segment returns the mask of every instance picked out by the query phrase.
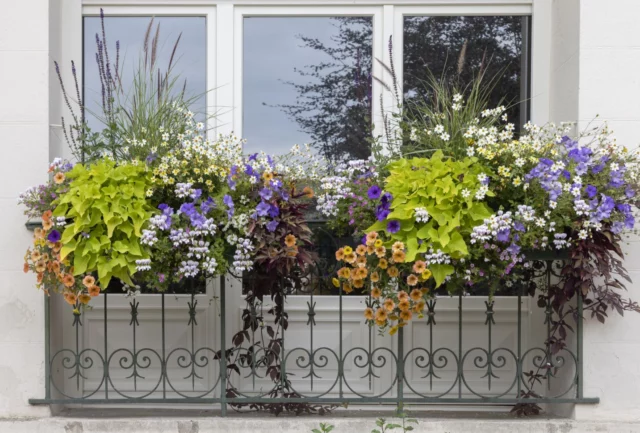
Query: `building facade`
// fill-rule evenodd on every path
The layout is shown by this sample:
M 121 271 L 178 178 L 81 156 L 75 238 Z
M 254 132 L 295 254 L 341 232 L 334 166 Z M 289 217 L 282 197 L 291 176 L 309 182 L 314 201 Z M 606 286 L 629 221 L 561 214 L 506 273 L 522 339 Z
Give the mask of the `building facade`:
M 175 419 L 144 419 L 135 411 L 117 412 L 118 425 L 96 416 L 90 404 L 76 406 L 71 418 L 51 418 L 65 405 L 61 400 L 52 405 L 31 403 L 56 397 L 60 389 L 50 390 L 51 354 L 70 345 L 78 331 L 85 347 L 106 347 L 106 312 L 99 306 L 86 317 L 82 330 L 73 330 L 60 305 L 45 305 L 43 294 L 33 288 L 33 276 L 22 273 L 22 254 L 33 238 L 15 198 L 29 186 L 45 181 L 43 168 L 55 157 L 68 155 L 59 119 L 66 113 L 53 60 L 58 61 L 68 80 L 70 60 L 83 69 L 85 99 L 91 91 L 93 33 L 98 32 L 101 7 L 116 38 L 141 35 L 153 15 L 170 37 L 182 34 L 184 73 L 196 91 L 208 92 L 198 100 L 203 107 L 216 107 L 215 127 L 222 132 L 233 131 L 249 139 L 266 137 L 269 146 L 277 147 L 291 133 L 297 141 L 305 137 L 262 109 L 271 88 L 278 92 L 278 78 L 296 80 L 286 76 L 283 67 L 305 42 L 292 38 L 305 31 L 318 41 L 340 40 L 339 26 L 346 26 L 369 41 L 370 54 L 357 53 L 355 61 L 370 64 L 370 106 L 375 128 L 382 128 L 381 109 L 395 104 L 375 77 L 392 78 L 377 59 L 394 64 L 399 78 L 411 67 L 411 24 L 420 36 L 422 18 L 441 19 L 445 30 L 451 17 L 489 18 L 510 16 L 519 33 L 511 43 L 508 33 L 495 32 L 499 44 L 517 60 L 515 96 L 519 101 L 517 117 L 538 123 L 575 121 L 579 130 L 593 122 L 608 121 L 620 143 L 635 149 L 638 139 L 635 127 L 640 127 L 640 83 L 636 71 L 640 61 L 640 35 L 636 30 L 636 19 L 640 14 L 640 2 L 633 0 L 395 0 L 382 1 L 236 0 L 27 0 L 0 3 L 0 134 L 7 152 L 5 181 L 0 198 L 5 219 L 2 229 L 2 253 L 0 309 L 0 431 L 168 431 L 193 432 L 233 427 L 239 431 L 307 431 L 322 418 L 276 421 L 269 413 L 224 419 L 175 414 Z M 640 353 L 640 315 L 629 312 L 622 317 L 612 312 L 604 325 L 589 317 L 582 328 L 581 397 L 599 399 L 599 403 L 551 403 L 544 408 L 559 419 L 490 419 L 476 423 L 465 420 L 454 403 L 455 416 L 420 420 L 419 431 L 458 431 L 463 428 L 513 431 L 640 431 L 640 371 L 635 357 Z M 219 284 L 198 295 L 198 313 L 212 331 L 195 334 L 199 345 L 219 345 Z M 542 338 L 538 331 L 543 315 L 529 298 L 521 305 L 507 299 L 496 305 L 496 315 L 518 315 L 530 343 Z M 335 338 L 332 311 L 336 308 L 330 296 L 317 298 L 318 344 L 330 346 Z M 368 343 L 359 315 L 348 316 L 363 301 L 345 297 L 345 343 L 354 347 Z M 629 285 L 629 297 L 640 299 L 640 244 L 633 234 L 626 246 L 626 266 L 635 283 Z M 108 326 L 113 335 L 129 332 L 129 299 L 113 296 L 108 307 L 120 321 Z M 241 291 L 230 287 L 225 301 L 227 324 L 240 323 Z M 443 311 L 443 335 L 457 335 L 457 300 L 453 298 Z M 336 431 L 369 431 L 360 418 L 341 418 L 337 411 L 327 419 L 337 425 Z M 494 337 L 508 347 L 514 347 L 514 319 L 501 324 L 498 318 Z M 289 301 L 292 323 L 307 324 L 307 297 Z M 157 298 L 139 315 L 142 325 L 156 321 L 160 310 Z M 374 394 L 394 385 L 394 371 L 385 371 L 377 381 Z M 166 344 L 180 344 L 190 325 L 175 316 L 175 341 Z M 477 322 L 485 324 L 483 300 L 465 300 L 469 308 L 479 310 Z M 187 299 L 167 299 L 167 314 L 187 303 Z M 376 347 L 396 347 L 397 340 L 376 340 Z M 63 393 L 70 382 L 63 368 L 59 378 Z M 460 323 L 461 331 L 473 336 L 474 323 Z M 85 387 L 101 386 L 100 378 L 87 377 Z M 132 44 L 127 52 L 131 62 L 140 46 Z M 356 390 L 372 388 L 371 381 L 354 384 Z M 422 344 L 409 337 L 406 352 Z M 141 326 L 139 339 L 153 339 Z M 288 100 L 275 98 L 268 103 L 286 105 Z M 306 343 L 306 332 L 291 337 Z M 459 48 L 452 50 L 453 64 L 458 60 Z M 494 25 L 484 21 L 484 30 Z M 387 49 L 391 38 L 395 49 Z M 327 19 L 344 18 L 328 24 Z

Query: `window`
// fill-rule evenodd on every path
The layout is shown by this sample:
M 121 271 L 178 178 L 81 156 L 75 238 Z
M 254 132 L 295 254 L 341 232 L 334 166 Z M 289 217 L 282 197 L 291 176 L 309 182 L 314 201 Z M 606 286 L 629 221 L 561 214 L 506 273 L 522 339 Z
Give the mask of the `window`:
M 507 113 L 509 120 L 519 126 L 529 121 L 528 56 L 528 47 L 529 17 L 517 16 L 405 16 L 403 29 L 404 43 L 404 101 L 415 99 L 429 99 L 421 83 L 427 81 L 430 73 L 436 78 L 465 85 L 480 74 L 484 74 L 483 81 L 487 82 L 495 79 L 495 86 L 489 98 L 489 109 L 503 104 L 508 109 Z
M 247 140 L 247 152 L 262 150 L 272 154 L 286 153 L 292 145 L 308 143 L 320 154 L 333 161 L 351 158 L 367 158 L 370 153 L 367 138 L 371 134 L 373 21 L 371 17 L 245 17 L 243 24 L 243 135 Z
M 110 65 L 118 65 L 117 79 L 122 89 L 115 97 L 125 101 L 128 107 L 136 100 L 131 92 L 137 69 L 146 61 L 148 66 L 154 61 L 154 67 L 147 67 L 155 76 L 159 73 L 163 76 L 171 67 L 171 76 L 177 79 L 172 91 L 185 93 L 185 98 L 190 101 L 190 109 L 203 121 L 206 117 L 206 18 L 190 16 L 186 17 L 155 16 L 107 16 L 103 17 Z M 98 39 L 103 40 L 101 17 L 84 17 L 84 55 L 83 82 L 87 121 L 92 131 L 102 130 L 104 126 L 100 120 L 103 102 L 99 66 L 107 59 L 101 59 Z

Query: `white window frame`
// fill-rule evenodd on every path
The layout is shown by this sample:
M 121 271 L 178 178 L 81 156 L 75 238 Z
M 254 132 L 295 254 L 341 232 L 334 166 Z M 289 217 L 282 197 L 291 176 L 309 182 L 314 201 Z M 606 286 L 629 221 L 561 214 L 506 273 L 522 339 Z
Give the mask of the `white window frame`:
M 87 16 L 98 16 L 102 6 L 108 16 L 205 16 L 207 21 L 207 107 L 218 115 L 208 125 L 221 133 L 234 132 L 242 137 L 243 79 L 242 73 L 243 17 L 254 16 L 371 16 L 373 20 L 373 56 L 387 63 L 393 62 L 399 78 L 403 75 L 403 16 L 515 15 L 532 15 L 531 48 L 530 55 L 531 121 L 541 124 L 549 122 L 551 36 L 550 32 L 551 12 L 551 0 L 322 0 L 127 0 L 76 0 L 63 3 L 63 34 L 61 38 L 61 60 L 74 59 L 77 65 L 82 66 L 82 17 Z M 374 135 L 381 132 L 381 106 L 379 95 L 383 95 L 382 103 L 386 111 L 394 111 L 395 105 L 392 96 L 383 91 L 379 83 L 373 80 L 372 118 L 374 122 Z M 390 80 L 375 59 L 372 74 L 385 80 Z M 390 59 L 387 48 L 388 37 L 394 37 L 394 59 Z M 61 105 L 60 112 L 65 112 Z

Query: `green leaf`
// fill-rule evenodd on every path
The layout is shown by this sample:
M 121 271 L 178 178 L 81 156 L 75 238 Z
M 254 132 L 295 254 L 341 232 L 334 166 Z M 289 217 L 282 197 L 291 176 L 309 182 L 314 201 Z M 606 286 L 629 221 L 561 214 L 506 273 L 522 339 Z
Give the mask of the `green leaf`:
M 468 251 L 466 243 L 461 235 L 458 231 L 454 231 L 451 235 L 451 238 L 448 245 L 448 249 L 451 251 L 458 251 L 464 255 L 468 255 Z
M 436 287 L 438 287 L 444 282 L 446 277 L 454 273 L 454 269 L 452 265 L 442 264 L 433 264 L 429 266 L 429 267 L 434 277 L 436 283 Z

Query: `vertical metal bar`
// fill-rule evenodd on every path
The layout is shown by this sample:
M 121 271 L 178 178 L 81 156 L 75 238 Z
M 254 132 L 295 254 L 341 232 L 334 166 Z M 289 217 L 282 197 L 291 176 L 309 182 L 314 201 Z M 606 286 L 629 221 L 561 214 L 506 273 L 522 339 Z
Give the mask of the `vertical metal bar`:
M 398 382 L 397 387 L 398 411 L 399 415 L 403 410 L 403 400 L 404 370 L 404 334 L 403 327 L 400 327 L 398 331 L 397 354 L 397 378 Z
M 104 311 L 103 315 L 104 329 L 103 333 L 104 335 L 104 377 L 105 385 L 104 383 L 105 391 L 105 399 L 108 399 L 108 383 L 109 379 L 108 362 L 108 325 L 107 296 L 107 292 L 105 289 L 104 296 Z
M 546 264 L 546 277 L 547 299 L 546 319 L 547 329 L 546 356 L 546 369 L 547 387 L 549 391 L 551 390 L 552 360 L 551 348 L 550 343 L 552 319 L 553 314 L 553 310 L 551 306 L 551 300 L 549 290 L 551 286 L 551 282 L 553 261 L 547 259 Z
M 578 292 L 577 306 L 578 307 L 577 340 L 577 398 L 583 398 L 583 390 L 584 384 L 583 373 L 583 298 L 582 293 Z
M 531 16 L 523 16 L 521 23 L 522 40 L 521 44 L 520 85 L 520 119 L 518 119 L 521 127 L 530 120 L 530 51 L 530 39 L 531 26 L 530 24 Z
M 50 295 L 45 291 L 44 305 L 45 335 L 45 398 L 50 400 L 51 396 L 51 387 L 50 385 L 51 381 L 50 358 L 50 338 L 51 334 L 50 319 Z
M 280 350 L 281 354 L 280 365 L 280 374 L 281 388 L 284 397 L 284 392 L 286 384 L 286 376 L 285 353 L 285 327 L 283 322 L 282 327 L 282 344 Z M 285 297 L 286 293 L 285 284 L 285 278 L 282 277 L 280 286 L 281 290 L 282 302 L 282 314 L 284 315 L 285 311 L 284 307 L 285 305 Z
M 309 358 L 310 366 L 310 383 L 311 391 L 313 391 L 314 379 L 314 360 L 313 329 L 315 321 L 315 314 L 313 300 L 313 294 L 315 288 L 311 287 L 309 309 L 309 314 L 314 314 L 309 316 L 310 336 L 310 360 Z
M 339 387 L 339 397 L 343 399 L 343 378 L 344 370 L 343 347 L 343 289 L 341 284 L 339 290 L 339 361 L 338 365 Z
M 220 379 L 221 389 L 220 393 L 221 405 L 221 416 L 227 416 L 226 390 L 227 384 L 227 377 L 226 346 L 225 325 L 226 319 L 225 300 L 225 277 L 223 274 L 220 279 L 220 303 L 221 307 L 220 314 L 220 327 L 221 331 L 220 338 L 221 349 L 220 368 Z
M 458 307 L 459 313 L 459 333 L 458 338 L 459 336 L 458 359 L 458 397 L 461 398 L 462 390 L 462 371 L 463 367 L 462 362 L 462 287 L 459 296 L 459 303 Z
M 520 286 L 518 294 L 517 316 L 517 365 L 516 372 L 517 376 L 516 380 L 517 388 L 517 393 L 516 397 L 520 398 L 521 390 L 521 379 L 523 366 L 522 365 L 522 354 L 521 356 L 522 348 L 522 296 L 523 286 Z
M 163 384 L 163 398 L 166 398 L 166 372 L 167 368 L 166 363 L 166 350 L 165 327 L 165 293 L 161 291 L 161 323 L 162 355 L 162 367 L 161 371 Z

